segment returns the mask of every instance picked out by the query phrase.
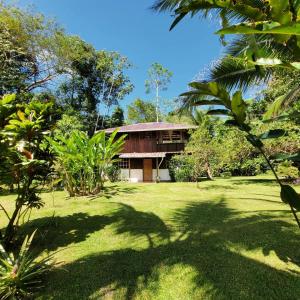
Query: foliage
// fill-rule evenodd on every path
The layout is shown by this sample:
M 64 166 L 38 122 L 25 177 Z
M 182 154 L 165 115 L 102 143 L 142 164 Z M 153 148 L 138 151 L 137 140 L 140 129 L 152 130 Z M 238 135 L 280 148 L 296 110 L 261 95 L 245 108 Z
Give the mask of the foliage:
M 138 98 L 132 103 L 132 104 L 127 107 L 128 112 L 128 116 L 127 118 L 129 123 L 139 123 L 154 122 L 156 119 L 155 115 L 156 113 L 155 106 L 151 103 Z
M 76 47 L 74 56 L 69 57 L 71 61 L 70 68 L 70 79 L 63 82 L 59 89 L 59 94 L 62 104 L 72 108 L 81 113 L 84 118 L 85 126 L 87 127 L 90 136 L 97 130 L 104 127 L 104 118 L 101 119 L 99 113 L 100 105 L 104 105 L 107 109 L 106 114 L 107 116 L 112 105 L 118 105 L 120 100 L 132 91 L 133 86 L 124 71 L 132 66 L 125 57 L 116 52 L 101 51 L 97 51 L 90 45 L 77 38 L 75 39 Z
M 50 263 L 51 255 L 44 258 L 38 258 L 38 256 L 33 254 L 30 248 L 34 236 L 34 232 L 30 237 L 26 236 L 20 249 L 18 254 L 8 253 L 0 243 L 0 299 L 27 299 L 32 297 L 34 293 L 44 287 L 42 280 L 45 275 L 50 269 L 51 265 Z
M 124 125 L 124 113 L 123 109 L 119 106 L 116 106 L 110 118 L 110 122 L 109 126 L 112 127 L 118 127 Z
M 54 135 L 61 135 L 67 138 L 68 138 L 73 131 L 78 130 L 83 130 L 84 125 L 83 127 L 82 121 L 79 115 L 74 112 L 71 115 L 68 111 L 68 113 L 63 114 L 61 118 L 56 124 L 54 132 Z
M 240 90 L 231 95 L 223 86 L 215 82 L 202 83 L 198 82 L 194 82 L 189 85 L 194 89 L 183 94 L 184 97 L 185 95 L 184 106 L 188 107 L 196 105 L 219 105 L 216 109 L 212 108 L 206 114 L 213 115 L 224 115 L 228 117 L 226 124 L 236 127 L 244 133 L 249 143 L 261 153 L 275 176 L 277 181 L 281 188 L 281 199 L 290 206 L 292 212 L 300 228 L 300 223 L 294 210 L 300 210 L 300 197 L 291 186 L 285 185 L 281 183 L 270 160 L 266 154 L 263 141 L 272 138 L 284 137 L 285 131 L 281 129 L 272 129 L 258 135 L 254 133 L 248 118 L 247 117 L 247 104 L 243 98 Z
M 190 156 L 182 155 L 176 155 L 171 158 L 171 159 L 168 166 L 170 175 L 172 181 L 181 182 L 186 182 L 193 181 L 192 173 L 193 167 L 192 161 Z
M 279 176 L 281 176 L 287 179 L 297 179 L 299 176 L 299 171 L 297 167 L 294 167 L 292 162 L 290 161 L 286 161 L 279 163 L 276 168 L 276 170 Z
M 20 9 L 14 6 L 4 5 L 3 1 L 0 5 L 0 92 L 0 96 L 9 93 L 29 92 L 37 88 L 44 87 L 52 80 L 65 72 L 68 65 L 65 54 L 71 51 L 62 46 L 66 37 L 62 29 L 54 22 L 45 18 L 43 15 Z
M 113 164 L 107 168 L 106 173 L 106 174 L 108 178 L 111 182 L 115 182 L 120 181 L 121 170 L 119 166 L 117 164 Z
M 175 19 L 170 29 L 175 26 L 187 15 L 193 16 L 200 14 L 206 18 L 212 15 L 221 19 L 221 29 L 217 32 L 222 38 L 228 34 L 236 34 L 235 38 L 229 40 L 225 51 L 226 55 L 214 64 L 207 79 L 205 80 L 217 82 L 230 89 L 236 88 L 243 89 L 263 83 L 269 82 L 273 75 L 278 76 L 285 82 L 287 73 L 295 73 L 295 83 L 299 77 L 300 43 L 299 26 L 299 1 L 294 0 L 290 1 L 259 1 L 251 0 L 246 2 L 241 0 L 235 1 L 187 0 L 157 0 L 153 8 L 159 11 L 171 11 L 175 13 Z M 297 83 L 293 89 L 292 85 L 287 85 L 289 91 L 282 89 L 278 99 L 270 111 L 269 116 L 276 114 L 299 98 L 300 90 Z
M 72 131 L 68 139 L 63 136 L 58 136 L 54 139 L 48 137 L 47 139 L 51 145 L 53 150 L 57 157 L 58 162 L 57 167 L 58 171 L 63 179 L 66 188 L 70 196 L 96 194 L 100 192 L 103 188 L 107 169 L 117 160 L 116 156 L 122 149 L 124 142 L 125 135 L 117 137 L 117 131 L 115 131 L 107 138 L 104 131 L 100 131 L 90 138 L 86 133 L 79 131 Z
M 213 178 L 214 169 L 221 163 L 222 159 L 221 157 L 223 148 L 220 147 L 219 143 L 217 138 L 214 138 L 214 133 L 204 122 L 191 136 L 190 140 L 186 147 L 186 152 L 191 153 L 193 161 L 193 168 L 194 178 L 197 178 L 205 174 L 209 180 Z
M 11 216 L 3 206 L 0 206 L 8 219 L 8 221 L 3 238 L 6 246 L 8 246 L 12 243 L 16 233 L 16 230 L 21 220 L 25 220 L 26 215 L 34 208 L 39 208 L 43 206 L 43 203 L 37 194 L 42 184 L 46 179 L 51 170 L 52 162 L 52 158 L 47 149 L 43 145 L 45 135 L 49 134 L 55 120 L 51 120 L 51 115 L 54 114 L 55 109 L 52 102 L 45 103 L 37 100 L 33 100 L 27 104 L 15 104 L 15 95 L 6 95 L 0 100 L 1 128 L 0 136 L 1 140 L 0 146 L 1 150 L 0 157 L 2 162 L 0 166 L 0 183 L 8 185 L 12 187 L 16 186 L 17 197 L 15 203 L 15 208 Z
M 173 74 L 172 72 L 162 66 L 161 64 L 157 63 L 153 63 L 150 67 L 148 71 L 148 75 L 149 79 L 145 81 L 146 90 L 147 94 L 154 90 L 155 91 L 156 99 L 156 104 L 155 108 L 156 116 L 156 121 L 158 122 L 159 121 L 161 112 L 160 107 L 160 91 L 162 91 L 166 90 L 169 83 Z

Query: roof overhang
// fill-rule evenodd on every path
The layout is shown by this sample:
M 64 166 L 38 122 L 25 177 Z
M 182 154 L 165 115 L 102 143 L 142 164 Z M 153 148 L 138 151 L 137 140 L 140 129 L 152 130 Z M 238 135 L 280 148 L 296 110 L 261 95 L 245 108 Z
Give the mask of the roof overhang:
M 166 157 L 166 152 L 152 152 L 150 153 L 123 153 L 119 155 L 119 158 L 162 158 Z

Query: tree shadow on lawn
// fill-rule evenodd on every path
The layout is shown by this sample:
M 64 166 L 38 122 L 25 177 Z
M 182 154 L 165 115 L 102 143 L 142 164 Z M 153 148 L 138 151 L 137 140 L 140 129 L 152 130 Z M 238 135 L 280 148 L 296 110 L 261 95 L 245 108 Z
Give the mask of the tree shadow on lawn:
M 22 226 L 22 235 L 29 234 L 37 229 L 37 233 L 34 242 L 35 249 L 38 251 L 42 251 L 46 250 L 50 251 L 54 251 L 61 247 L 65 247 L 73 243 L 78 243 L 87 239 L 91 233 L 101 230 L 107 225 L 111 223 L 110 217 L 106 216 L 91 216 L 86 213 L 75 213 L 75 214 L 64 216 L 54 216 L 35 219 Z
M 93 233 L 102 230 L 106 225 L 116 224 L 115 231 L 118 235 L 127 232 L 134 236 L 138 237 L 142 236 L 146 237 L 149 243 L 149 247 L 154 247 L 155 239 L 159 242 L 165 240 L 169 241 L 170 237 L 170 231 L 163 221 L 157 216 L 150 212 L 137 211 L 131 206 L 122 203 L 114 202 L 109 202 L 117 207 L 112 214 L 104 216 L 92 215 L 85 213 L 76 213 L 71 215 L 46 217 L 33 220 L 23 225 L 21 234 L 24 236 L 31 233 L 37 228 L 37 234 L 34 240 L 34 246 L 37 251 L 54 251 L 59 248 L 84 241 Z
M 249 177 L 245 179 L 241 178 L 242 179 L 230 179 L 230 183 L 231 182 L 236 185 L 254 185 L 261 184 L 268 185 L 268 186 L 277 184 L 276 179 L 260 178 L 252 177 L 254 178 Z
M 192 267 L 196 273 L 192 283 L 199 287 L 212 286 L 206 290 L 205 298 L 222 299 L 297 299 L 300 292 L 300 274 L 277 269 L 252 258 L 243 255 L 239 250 L 261 250 L 267 257 L 273 250 L 279 258 L 285 262 L 290 261 L 299 264 L 300 259 L 299 240 L 300 235 L 296 231 L 296 227 L 275 217 L 270 213 L 263 213 L 248 217 L 241 217 L 240 213 L 227 207 L 225 200 L 221 199 L 218 203 L 212 202 L 192 203 L 186 207 L 175 212 L 172 219 L 177 229 L 177 238 L 162 244 L 154 246 L 149 244 L 149 248 L 136 250 L 129 248 L 87 256 L 64 266 L 64 270 L 57 269 L 52 274 L 50 279 L 54 288 L 46 290 L 44 296 L 54 299 L 87 299 L 98 292 L 96 300 L 102 296 L 109 296 L 117 290 L 123 295 L 116 294 L 117 299 L 133 299 L 141 287 L 151 289 L 154 294 L 160 287 L 160 272 L 162 267 L 174 267 L 178 265 Z M 117 233 L 129 232 L 134 236 L 146 234 L 160 233 L 161 230 L 168 233 L 161 233 L 163 238 L 168 240 L 169 231 L 163 221 L 157 216 L 151 216 L 151 223 L 144 222 L 145 216 L 132 208 L 126 206 L 120 211 L 116 211 L 117 227 Z M 145 228 L 152 225 L 152 221 L 158 223 L 157 230 L 151 229 L 145 233 Z M 174 277 L 174 287 L 179 284 L 178 277 Z M 190 299 L 198 299 L 197 295 L 192 294 Z M 193 285 L 191 293 L 196 292 Z M 141 221 L 145 226 L 139 226 Z M 154 297 L 152 293 L 148 298 Z M 109 289 L 109 295 L 106 294 Z

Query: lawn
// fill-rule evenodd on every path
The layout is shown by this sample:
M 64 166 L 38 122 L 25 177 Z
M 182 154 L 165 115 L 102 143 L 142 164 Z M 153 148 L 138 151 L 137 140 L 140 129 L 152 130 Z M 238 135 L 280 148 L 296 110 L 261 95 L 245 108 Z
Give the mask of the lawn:
M 48 278 L 47 286 L 42 292 L 38 299 L 161 299 L 299 299 L 300 291 L 300 231 L 296 226 L 286 205 L 281 203 L 279 197 L 279 188 L 270 177 L 241 177 L 243 178 L 218 179 L 213 182 L 201 182 L 198 187 L 193 183 L 130 184 L 126 183 L 111 184 L 101 197 L 79 198 L 69 199 L 65 192 L 44 193 L 45 207 L 32 213 L 32 221 L 21 229 L 28 232 L 39 227 L 35 248 L 57 251 L 55 255 L 57 265 Z M 12 195 L 0 197 L 2 204 L 9 205 Z

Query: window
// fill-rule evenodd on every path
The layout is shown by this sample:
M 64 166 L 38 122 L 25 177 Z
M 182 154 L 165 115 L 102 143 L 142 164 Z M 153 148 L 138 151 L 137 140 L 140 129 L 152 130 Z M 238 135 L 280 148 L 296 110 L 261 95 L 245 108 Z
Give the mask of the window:
M 180 131 L 166 131 L 161 133 L 161 142 L 164 143 L 173 143 L 182 142 L 182 132 Z
M 123 158 L 118 162 L 118 166 L 122 169 L 128 169 L 129 167 L 129 159 L 127 158 Z

